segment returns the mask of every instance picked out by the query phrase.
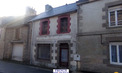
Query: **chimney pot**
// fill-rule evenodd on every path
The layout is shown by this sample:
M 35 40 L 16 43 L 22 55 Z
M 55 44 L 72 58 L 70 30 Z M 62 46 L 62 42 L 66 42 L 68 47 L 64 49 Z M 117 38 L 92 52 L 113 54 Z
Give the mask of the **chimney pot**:
M 46 6 L 45 4 L 45 10 L 46 12 L 52 10 L 54 8 L 52 6 L 47 4 Z

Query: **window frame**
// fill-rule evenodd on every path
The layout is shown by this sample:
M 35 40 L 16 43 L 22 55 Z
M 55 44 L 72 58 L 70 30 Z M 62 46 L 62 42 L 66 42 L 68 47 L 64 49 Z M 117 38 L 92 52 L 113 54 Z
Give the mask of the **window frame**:
M 43 60 L 50 61 L 51 59 L 50 60 L 51 56 L 51 44 L 37 44 L 37 59 L 39 60 Z M 50 55 L 49 59 L 39 58 L 39 45 L 49 45 L 50 47 L 50 54 L 49 52 Z
M 15 28 L 15 38 L 16 40 L 20 40 L 21 38 L 21 28 Z
M 122 25 L 118 25 L 118 18 L 117 11 L 122 10 L 122 8 L 118 8 L 113 10 L 108 10 L 108 17 L 109 27 L 117 27 L 122 26 Z M 111 21 L 110 16 L 110 12 L 114 12 L 115 14 L 115 26 L 111 26 Z
M 42 19 L 44 20 L 40 20 L 40 26 L 39 31 L 40 29 L 39 35 L 49 35 L 50 34 L 49 27 L 50 29 L 49 23 L 50 25 L 50 20 L 48 19 Z M 42 34 L 43 29 L 42 31 L 43 22 L 47 22 L 46 21 L 48 22 L 48 25 L 47 29 L 48 27 L 47 32 L 46 34 Z
M 109 44 L 109 53 L 110 57 L 109 55 L 110 59 L 110 64 L 121 65 L 122 65 L 122 63 L 120 63 L 119 50 L 119 45 L 122 45 L 122 42 L 112 42 L 110 43 Z M 112 55 L 111 52 L 112 52 L 111 48 L 112 50 L 111 46 L 114 45 L 118 48 L 116 48 L 117 50 L 117 62 L 112 62 Z
M 71 19 L 70 14 L 67 14 L 59 16 L 57 22 L 58 22 L 57 29 L 57 34 L 59 34 L 70 33 L 71 29 L 70 28 L 71 23 L 70 22 Z M 63 18 L 68 18 L 68 25 L 67 32 L 62 32 L 60 31 L 61 25 L 61 19 Z

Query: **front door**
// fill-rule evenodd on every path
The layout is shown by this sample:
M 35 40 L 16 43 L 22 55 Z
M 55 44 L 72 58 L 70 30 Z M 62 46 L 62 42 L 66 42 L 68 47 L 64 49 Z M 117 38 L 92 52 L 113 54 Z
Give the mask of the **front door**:
M 68 67 L 69 54 L 69 47 L 67 43 L 63 43 L 61 44 L 60 45 L 60 50 L 59 61 L 60 67 Z

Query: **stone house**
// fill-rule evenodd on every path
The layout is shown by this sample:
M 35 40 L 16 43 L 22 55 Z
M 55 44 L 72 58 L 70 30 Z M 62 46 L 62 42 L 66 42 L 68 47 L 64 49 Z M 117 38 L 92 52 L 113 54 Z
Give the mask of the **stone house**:
M 75 70 L 76 68 L 76 61 L 73 60 L 73 57 L 76 52 L 76 42 L 77 24 L 77 7 L 76 3 L 71 3 L 73 4 L 66 4 L 66 5 L 54 8 L 52 6 L 48 5 L 46 5 L 45 12 L 42 13 L 37 16 L 33 19 L 31 21 L 32 25 L 32 29 L 31 46 L 31 63 L 36 65 L 49 67 L 56 68 L 70 68 L 71 70 Z
M 77 42 L 77 46 L 78 50 L 77 51 L 79 55 L 80 53 L 81 59 L 81 60 L 79 64 L 78 63 L 79 67 L 80 70 L 97 72 L 106 73 L 112 73 L 117 72 L 122 73 L 122 0 L 89 0 L 91 1 L 85 0 L 87 1 L 83 2 L 80 0 L 77 2 L 78 8 L 78 29 Z
M 5 26 L 6 24 L 5 31 L 5 37 L 4 35 L 5 40 L 3 41 L 5 41 L 4 46 L 3 59 L 6 60 L 12 60 L 25 62 L 29 63 L 30 59 L 30 55 L 29 42 L 29 29 L 30 29 L 28 21 L 29 22 L 33 17 L 34 19 L 36 11 L 35 10 L 31 8 L 27 8 L 27 13 L 25 16 L 12 17 L 14 18 L 11 17 L 11 20 L 4 24 Z M 28 13 L 29 11 L 32 13 Z M 28 15 L 29 14 L 31 15 Z

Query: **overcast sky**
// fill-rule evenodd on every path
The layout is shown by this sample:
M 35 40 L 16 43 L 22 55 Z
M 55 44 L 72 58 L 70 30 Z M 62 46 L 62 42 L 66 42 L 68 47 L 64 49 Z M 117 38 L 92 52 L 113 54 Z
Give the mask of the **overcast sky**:
M 29 6 L 35 8 L 35 9 L 37 12 L 37 14 L 42 13 L 40 12 L 44 12 L 45 8 L 45 5 L 48 4 L 52 6 L 52 7 L 56 7 L 61 6 L 67 4 L 73 3 L 77 1 L 78 0 L 0 0 L 0 17 L 3 16 L 17 16 L 24 15 L 25 14 L 25 10 L 27 6 Z

